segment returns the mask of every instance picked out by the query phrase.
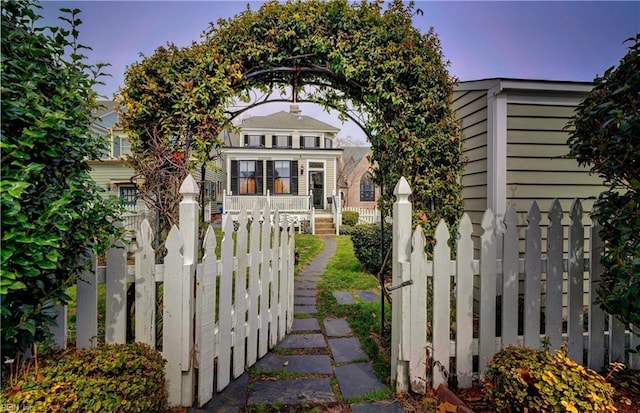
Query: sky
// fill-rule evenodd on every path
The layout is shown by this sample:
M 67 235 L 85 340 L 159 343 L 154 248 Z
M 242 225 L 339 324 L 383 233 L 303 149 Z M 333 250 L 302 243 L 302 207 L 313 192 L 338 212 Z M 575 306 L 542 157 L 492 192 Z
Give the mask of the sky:
M 462 81 L 501 77 L 505 78 L 580 81 L 591 81 L 610 67 L 616 65 L 626 52 L 625 40 L 640 32 L 640 1 L 416 1 L 414 6 L 424 13 L 414 15 L 413 25 L 425 34 L 432 26 L 438 36 L 451 75 Z M 80 43 L 93 48 L 87 54 L 91 63 L 110 63 L 105 71 L 112 76 L 101 78 L 106 84 L 96 89 L 108 100 L 122 86 L 126 67 L 152 54 L 156 48 L 170 42 L 182 47 L 200 40 L 203 32 L 220 18 L 231 18 L 249 6 L 256 11 L 262 2 L 232 1 L 79 1 L 41 1 L 43 23 L 59 25 L 60 7 L 81 9 Z M 302 112 L 342 129 L 338 136 L 349 136 L 359 143 L 365 143 L 364 133 L 352 122 L 342 123 L 335 113 L 326 114 L 318 105 L 302 104 Z M 272 103 L 249 111 L 248 115 L 260 115 L 288 109 L 288 105 Z

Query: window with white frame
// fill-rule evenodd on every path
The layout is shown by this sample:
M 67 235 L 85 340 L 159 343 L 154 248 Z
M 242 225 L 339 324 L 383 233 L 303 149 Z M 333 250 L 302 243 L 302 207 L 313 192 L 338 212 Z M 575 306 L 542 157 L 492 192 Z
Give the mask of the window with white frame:
M 239 169 L 239 194 L 257 194 L 256 179 L 256 161 L 238 161 Z
M 291 194 L 291 161 L 287 161 L 275 160 L 273 166 L 274 164 L 274 184 L 273 186 L 275 194 Z
M 320 137 L 318 136 L 302 136 L 302 144 L 303 148 L 319 148 L 320 146 Z
M 264 135 L 248 134 L 249 135 L 244 135 L 244 146 L 247 147 L 264 147 Z
M 292 137 L 288 135 L 274 135 L 273 137 L 273 141 L 272 146 L 275 148 L 291 148 L 292 146 Z

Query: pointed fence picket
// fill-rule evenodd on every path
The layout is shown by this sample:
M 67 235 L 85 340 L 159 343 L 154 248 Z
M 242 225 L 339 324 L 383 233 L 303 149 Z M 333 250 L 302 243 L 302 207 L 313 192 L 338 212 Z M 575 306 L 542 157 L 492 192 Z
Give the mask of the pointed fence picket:
M 77 283 L 76 322 L 76 346 L 80 348 L 98 346 L 98 317 L 105 317 L 104 339 L 106 343 L 124 343 L 127 339 L 127 322 L 135 322 L 134 339 L 160 349 L 166 361 L 166 376 L 170 406 L 204 405 L 274 346 L 291 330 L 293 319 L 294 226 L 286 216 L 264 207 L 261 211 L 256 204 L 252 211 L 243 211 L 237 227 L 228 214 L 223 217 L 220 257 L 216 255 L 217 242 L 213 228 L 208 226 L 201 244 L 198 240 L 198 207 L 195 202 L 198 187 L 189 175 L 180 190 L 183 197 L 180 207 L 180 225 L 172 227 L 165 243 L 166 253 L 162 263 L 158 264 L 152 246 L 154 235 L 147 220 L 142 221 L 137 230 L 135 241 L 128 247 L 118 243 L 106 253 L 106 266 L 99 267 L 93 257 L 93 269 L 83 273 Z M 67 344 L 66 307 L 60 307 L 59 328 L 52 329 L 56 343 L 63 346 Z M 127 288 L 132 282 L 135 293 L 135 309 L 133 319 L 127 320 L 128 301 Z M 105 314 L 98 314 L 98 284 L 105 284 Z M 156 324 L 156 305 L 160 300 L 162 307 L 162 324 Z M 134 263 L 127 263 L 127 248 L 131 253 L 129 257 Z M 160 330 L 162 339 L 158 342 L 156 330 Z M 284 228 L 273 224 L 283 222 Z
M 563 253 L 563 213 L 558 201 L 553 201 L 548 215 L 547 246 L 543 251 L 541 217 L 537 203 L 533 203 L 527 215 L 524 255 L 520 257 L 517 215 L 511 206 L 498 221 L 491 210 L 486 211 L 482 220 L 480 257 L 474 258 L 471 221 L 465 213 L 459 223 L 456 241 L 456 260 L 452 260 L 448 242 L 451 235 L 443 220 L 437 225 L 431 260 L 427 260 L 423 230 L 417 227 L 411 236 L 411 203 L 407 200 L 412 191 L 402 177 L 394 192 L 397 198 L 394 208 L 393 234 L 394 242 L 392 296 L 392 380 L 398 389 L 425 392 L 428 385 L 435 387 L 448 381 L 454 373 L 460 387 L 469 388 L 473 378 L 481 378 L 493 355 L 506 346 L 520 344 L 540 349 L 547 338 L 550 349 L 559 349 L 562 341 L 567 342 L 569 356 L 595 370 L 601 370 L 613 361 L 624 361 L 633 369 L 640 369 L 640 356 L 625 353 L 625 347 L 638 345 L 640 338 L 629 333 L 638 326 L 626 326 L 616 319 L 604 314 L 595 300 L 595 288 L 602 272 L 599 260 L 602 248 L 596 223 L 590 228 L 590 250 L 585 254 L 583 211 L 579 199 L 574 202 L 569 213 L 570 222 L 567 231 L 568 253 Z M 586 301 L 584 292 L 585 279 L 589 288 Z M 588 328 L 584 322 L 585 314 L 588 318 Z

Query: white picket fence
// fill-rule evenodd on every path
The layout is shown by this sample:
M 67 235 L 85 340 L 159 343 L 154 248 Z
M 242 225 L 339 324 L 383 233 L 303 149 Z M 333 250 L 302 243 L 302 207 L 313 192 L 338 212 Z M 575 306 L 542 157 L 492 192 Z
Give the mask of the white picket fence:
M 375 223 L 380 222 L 381 217 L 380 210 L 376 208 L 370 208 L 348 207 L 343 207 L 341 211 L 351 211 L 358 212 L 359 216 L 359 223 Z
M 482 221 L 481 250 L 479 259 L 474 258 L 471 221 L 465 213 L 459 225 L 456 247 L 456 260 L 452 260 L 448 242 L 450 235 L 444 220 L 436 227 L 433 260 L 428 260 L 425 251 L 426 239 L 420 227 L 411 232 L 412 207 L 409 198 L 411 191 L 406 179 L 401 178 L 395 189 L 396 201 L 393 208 L 393 285 L 389 288 L 392 292 L 392 379 L 399 391 L 425 392 L 428 385 L 435 387 L 447 381 L 447 374 L 455 372 L 458 384 L 462 388 L 471 387 L 473 377 L 481 378 L 493 355 L 505 346 L 522 344 L 528 347 L 541 348 L 543 338 L 548 337 L 551 349 L 559 348 L 563 340 L 568 342 L 568 356 L 599 372 L 611 361 L 626 361 L 630 368 L 640 369 L 640 356 L 631 355 L 625 360 L 625 343 L 634 347 L 640 343 L 638 335 L 628 334 L 634 327 L 624 325 L 615 318 L 606 316 L 595 301 L 595 287 L 603 270 L 599 262 L 602 248 L 597 226 L 591 226 L 591 239 L 588 257 L 584 256 L 584 229 L 580 202 L 576 200 L 571 209 L 567 241 L 569 249 L 566 258 L 563 253 L 563 214 L 558 201 L 554 202 L 549 214 L 550 224 L 547 230 L 547 251 L 543 254 L 540 222 L 541 216 L 537 204 L 533 203 L 528 213 L 524 257 L 518 251 L 517 215 L 511 207 L 504 216 L 504 232 L 497 230 L 496 220 L 491 210 L 486 211 Z M 498 282 L 501 290 L 500 335 L 496 334 Z M 522 335 L 518 335 L 518 319 L 519 309 L 523 315 Z M 585 273 L 588 273 L 588 291 L 583 291 Z M 585 307 L 588 313 L 588 329 L 584 328 Z M 568 304 L 563 308 L 563 296 Z
M 223 219 L 222 230 L 221 258 L 216 256 L 216 238 L 212 227 L 208 227 L 201 247 L 198 241 L 198 225 L 197 182 L 189 175 L 180 189 L 183 199 L 180 205 L 180 225 L 172 227 L 165 244 L 167 251 L 163 264 L 158 264 L 152 247 L 153 235 L 148 221 L 144 220 L 137 232 L 134 265 L 127 264 L 127 250 L 122 244 L 109 250 L 106 257 L 106 267 L 94 266 L 95 270 L 84 273 L 77 285 L 76 332 L 76 347 L 96 347 L 98 339 L 98 316 L 105 316 L 105 343 L 124 343 L 126 339 L 127 286 L 135 282 L 135 340 L 161 349 L 165 360 L 170 406 L 191 406 L 195 400 L 198 406 L 202 406 L 261 357 L 290 331 L 293 321 L 294 230 L 291 225 L 282 229 L 270 222 L 281 222 L 278 211 L 271 220 L 271 210 L 259 210 L 256 204 L 250 214 L 242 210 L 236 226 L 228 213 Z M 162 342 L 156 342 L 156 303 L 160 296 L 158 288 L 162 288 Z M 61 309 L 58 328 L 54 332 L 60 345 L 66 344 L 66 309 Z M 98 286 L 106 282 L 106 314 L 98 315 Z

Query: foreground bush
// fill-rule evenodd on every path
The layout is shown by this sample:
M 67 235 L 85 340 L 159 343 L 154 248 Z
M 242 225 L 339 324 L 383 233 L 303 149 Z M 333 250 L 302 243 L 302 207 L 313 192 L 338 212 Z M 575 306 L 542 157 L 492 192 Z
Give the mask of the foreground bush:
M 592 370 L 587 369 L 566 357 L 566 351 L 558 351 L 553 355 L 546 351 L 521 347 L 509 347 L 502 350 L 494 356 L 485 375 L 487 382 L 487 391 L 497 410 L 503 412 L 611 412 L 615 411 L 612 399 L 614 390 L 603 377 Z
M 351 238 L 353 243 L 354 253 L 364 268 L 373 274 L 379 274 L 382 265 L 380 239 L 381 241 L 381 226 L 378 222 L 373 224 L 362 224 L 354 226 L 351 232 Z M 384 233 L 384 248 L 385 256 L 388 251 L 389 255 L 386 261 L 384 271 L 386 274 L 391 268 L 391 252 L 392 228 L 391 224 L 385 224 Z
M 98 348 L 66 352 L 46 361 L 45 367 L 37 370 L 33 368 L 25 375 L 11 381 L 2 391 L 2 399 L 4 404 L 12 406 L 20 406 L 26 410 L 41 412 L 49 411 L 58 412 L 167 412 L 167 393 L 164 376 L 164 361 L 159 353 L 145 344 L 137 344 L 103 346 Z

